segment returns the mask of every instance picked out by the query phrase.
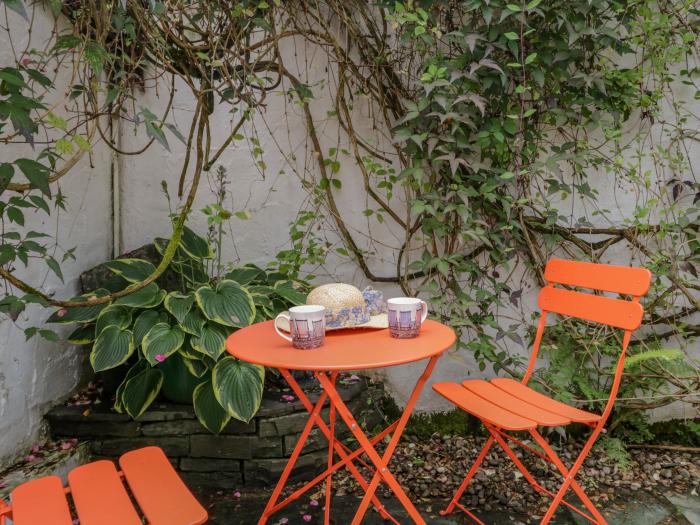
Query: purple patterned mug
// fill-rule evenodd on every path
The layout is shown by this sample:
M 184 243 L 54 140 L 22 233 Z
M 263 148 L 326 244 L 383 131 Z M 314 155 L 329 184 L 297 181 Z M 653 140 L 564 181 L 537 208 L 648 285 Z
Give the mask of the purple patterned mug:
M 285 313 L 279 314 L 275 320 L 274 325 L 276 332 L 283 338 L 291 342 L 294 347 L 300 349 L 307 349 L 318 348 L 324 344 L 325 336 L 325 307 L 320 305 L 303 305 L 289 308 L 289 316 Z M 277 321 L 284 318 L 287 322 L 291 336 L 281 331 Z
M 388 322 L 391 336 L 397 338 L 414 338 L 418 336 L 421 328 L 422 323 L 427 319 L 428 309 L 426 302 L 416 298 L 406 297 L 400 297 L 387 300 Z

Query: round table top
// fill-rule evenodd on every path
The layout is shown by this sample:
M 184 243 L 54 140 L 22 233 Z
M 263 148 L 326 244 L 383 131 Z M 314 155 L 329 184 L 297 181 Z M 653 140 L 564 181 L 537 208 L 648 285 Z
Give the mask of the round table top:
M 226 342 L 227 351 L 235 357 L 244 361 L 269 367 L 296 370 L 319 371 L 344 371 L 388 367 L 418 361 L 441 354 L 452 346 L 456 339 L 455 332 L 449 327 L 436 321 L 428 320 L 423 323 L 420 334 L 416 339 L 398 339 L 390 337 L 388 329 L 348 329 L 327 331 L 324 345 L 320 348 L 306 350 L 293 348 L 291 343 L 276 334 L 272 321 L 261 322 L 241 329 L 230 335 Z

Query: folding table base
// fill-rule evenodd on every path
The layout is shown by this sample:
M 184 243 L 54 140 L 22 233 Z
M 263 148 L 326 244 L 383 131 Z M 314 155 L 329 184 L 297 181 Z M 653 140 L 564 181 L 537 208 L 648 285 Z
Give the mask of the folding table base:
M 414 523 L 421 525 L 427 524 L 389 469 L 388 465 L 420 394 L 437 361 L 438 355 L 431 358 L 417 383 L 401 417 L 395 422 L 371 439 L 366 436 L 336 389 L 337 372 L 313 372 L 324 390 L 314 405 L 287 369 L 279 369 L 310 415 L 290 458 L 257 524 L 264 525 L 271 516 L 322 482 L 326 483 L 326 492 L 324 516 L 324 525 L 329 525 L 331 512 L 332 477 L 334 472 L 343 467 L 347 468 L 365 492 L 364 496 L 351 525 L 360 525 L 371 502 L 383 518 L 399 525 L 398 521 L 391 516 L 376 496 L 376 490 L 382 480 L 388 486 L 408 513 Z M 280 497 L 289 477 L 314 426 L 319 428 L 328 441 L 328 462 L 326 470 L 281 501 Z M 360 445 L 356 450 L 351 450 L 335 437 L 336 415 L 341 418 Z M 356 461 L 373 473 L 369 483 L 355 465 Z M 375 445 L 391 435 L 383 455 L 378 454 Z M 328 399 L 330 407 L 328 424 L 322 419 L 321 410 Z M 362 460 L 363 453 L 368 457 L 369 463 Z M 334 462 L 334 455 L 339 456 L 339 461 Z

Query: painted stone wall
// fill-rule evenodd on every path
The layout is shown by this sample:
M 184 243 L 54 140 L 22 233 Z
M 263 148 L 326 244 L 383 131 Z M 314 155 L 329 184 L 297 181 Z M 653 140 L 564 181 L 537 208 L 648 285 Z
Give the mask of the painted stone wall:
M 22 328 L 41 324 L 49 314 L 42 308 L 33 304 L 16 321 L 0 319 L 0 469 L 40 437 L 43 414 L 68 394 L 79 384 L 85 368 L 84 353 L 69 344 L 48 342 L 36 336 L 27 342 Z M 69 177 L 65 177 L 60 184 L 63 193 L 67 196 L 66 211 L 53 211 L 50 217 L 42 212 L 26 214 L 26 231 L 58 231 L 58 244 L 67 249 L 75 246 L 76 261 L 68 261 L 62 265 L 64 277 L 63 282 L 44 266 L 31 262 L 28 268 L 18 267 L 17 275 L 31 283 L 40 284 L 45 291 L 61 298 L 70 297 L 79 291 L 79 277 L 81 272 L 110 257 L 112 249 L 110 155 L 104 147 L 98 144 L 90 155 L 85 155 Z M 28 42 L 26 21 L 8 9 L 0 9 L 0 25 L 10 27 L 10 38 L 5 31 L 0 31 L 0 67 L 14 63 L 13 48 L 19 54 L 28 47 L 42 47 L 48 34 L 52 31 L 53 23 L 48 14 L 38 9 L 34 12 L 34 39 Z M 34 158 L 40 152 L 22 144 L 2 145 L 2 154 L 9 160 L 23 156 Z M 59 80 L 65 84 L 65 90 L 57 90 L 60 95 L 67 91 L 70 79 L 60 73 Z M 62 105 L 58 96 L 50 103 L 59 103 L 55 113 L 61 114 Z M 66 336 L 72 329 L 67 326 L 56 330 Z M 4 18 L 9 10 L 9 19 Z

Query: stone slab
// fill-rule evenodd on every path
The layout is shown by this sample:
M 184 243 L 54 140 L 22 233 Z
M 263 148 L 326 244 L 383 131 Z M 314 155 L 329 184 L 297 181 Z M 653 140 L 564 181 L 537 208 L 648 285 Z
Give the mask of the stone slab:
M 206 458 L 197 458 L 185 457 L 180 459 L 179 468 L 181 471 L 196 472 L 241 472 L 241 461 L 234 459 Z
M 264 459 L 246 460 L 243 464 L 246 485 L 269 486 L 275 484 L 279 478 L 288 461 L 285 457 L 277 459 Z M 320 451 L 300 456 L 291 474 L 290 478 L 296 480 L 309 480 L 322 471 L 327 465 L 328 457 L 326 451 Z
M 194 435 L 190 436 L 191 446 L 190 456 L 195 457 L 200 457 L 234 459 L 273 458 L 283 456 L 282 440 L 278 438 L 263 438 L 256 436 L 226 435 L 206 435 Z
M 189 455 L 190 451 L 190 445 L 188 437 L 178 436 L 165 436 L 163 437 L 145 437 L 121 438 L 102 440 L 96 440 L 91 442 L 91 449 L 94 454 L 111 457 L 116 457 L 130 450 L 148 446 L 160 446 L 169 457 L 181 457 Z

